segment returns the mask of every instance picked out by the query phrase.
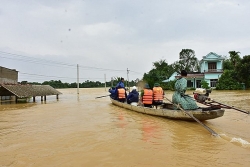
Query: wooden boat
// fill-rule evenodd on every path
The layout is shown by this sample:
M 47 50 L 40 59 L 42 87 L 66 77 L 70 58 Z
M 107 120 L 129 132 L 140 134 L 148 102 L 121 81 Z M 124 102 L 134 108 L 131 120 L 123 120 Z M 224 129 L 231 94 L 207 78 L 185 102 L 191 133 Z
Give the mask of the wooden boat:
M 136 106 L 125 103 L 120 102 L 111 98 L 110 97 L 111 103 L 115 105 L 124 108 L 137 112 L 150 115 L 164 117 L 171 119 L 175 119 L 189 121 L 196 121 L 184 112 L 180 110 L 174 109 L 173 104 L 169 103 L 164 103 L 161 108 L 157 109 L 155 108 L 151 108 L 140 106 Z M 211 108 L 201 108 L 194 110 L 186 110 L 186 112 L 188 112 L 194 116 L 196 118 L 201 121 L 218 118 L 223 116 L 225 110 L 220 108 L 215 108 L 209 107 Z

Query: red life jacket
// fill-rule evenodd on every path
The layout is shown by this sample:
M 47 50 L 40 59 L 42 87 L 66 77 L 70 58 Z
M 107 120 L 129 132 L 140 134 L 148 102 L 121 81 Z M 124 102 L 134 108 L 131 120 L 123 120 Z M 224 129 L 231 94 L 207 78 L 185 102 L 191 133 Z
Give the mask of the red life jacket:
M 156 101 L 163 101 L 163 89 L 160 87 L 154 87 L 153 90 L 153 100 Z
M 144 89 L 143 102 L 142 100 L 143 104 L 152 104 L 153 102 L 153 91 L 149 89 Z

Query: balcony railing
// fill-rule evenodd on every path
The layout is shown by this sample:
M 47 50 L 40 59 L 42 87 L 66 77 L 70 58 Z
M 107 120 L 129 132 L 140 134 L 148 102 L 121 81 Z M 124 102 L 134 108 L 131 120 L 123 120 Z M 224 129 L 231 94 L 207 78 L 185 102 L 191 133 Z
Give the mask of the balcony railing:
M 223 69 L 207 69 L 209 70 L 204 70 L 204 73 L 222 73 L 223 71 Z

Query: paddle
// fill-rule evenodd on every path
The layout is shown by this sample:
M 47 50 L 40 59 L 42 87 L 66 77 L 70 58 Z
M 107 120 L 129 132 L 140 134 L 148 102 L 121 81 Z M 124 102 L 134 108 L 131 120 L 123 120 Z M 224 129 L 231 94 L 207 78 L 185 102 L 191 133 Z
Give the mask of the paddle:
M 95 97 L 96 99 L 99 98 L 110 96 L 111 95 L 105 95 L 103 96 Z
M 214 100 L 210 100 L 213 102 L 217 103 L 221 105 L 223 105 L 222 108 L 223 106 L 228 107 L 227 108 L 236 110 L 242 112 L 246 114 L 250 114 L 250 112 L 246 111 L 244 111 L 240 109 L 230 106 L 224 104 L 216 101 Z
M 191 114 L 180 107 L 181 106 L 173 103 L 172 102 L 172 101 L 165 97 L 164 98 L 166 99 L 172 104 L 174 105 L 185 113 L 190 117 L 194 119 L 194 120 L 200 124 L 206 129 L 214 136 L 219 136 L 216 132 L 211 129 L 200 121 Z

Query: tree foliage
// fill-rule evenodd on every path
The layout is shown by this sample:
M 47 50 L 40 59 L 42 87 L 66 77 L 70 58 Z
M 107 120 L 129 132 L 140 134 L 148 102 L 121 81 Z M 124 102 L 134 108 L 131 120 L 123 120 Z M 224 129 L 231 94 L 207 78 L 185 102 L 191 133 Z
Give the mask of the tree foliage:
M 173 64 L 175 71 L 177 71 L 179 74 L 181 71 L 182 70 L 186 70 L 188 72 L 198 71 L 200 70 L 199 66 L 199 62 L 195 55 L 195 51 L 191 49 L 182 49 L 180 53 L 179 54 L 179 61 L 177 61 Z
M 226 58 L 223 62 L 223 70 L 233 70 L 234 68 L 234 67 L 231 62 L 229 58 Z
M 247 55 L 243 57 L 238 63 L 235 68 L 235 72 L 238 80 L 243 83 L 245 83 L 246 87 L 250 87 L 250 55 Z
M 230 59 L 230 61 L 234 69 L 236 68 L 237 64 L 239 64 L 241 59 L 239 55 L 240 52 L 233 51 L 229 51 Z
M 162 88 L 163 87 L 166 87 L 166 84 L 162 83 L 162 81 L 170 77 L 175 71 L 172 66 L 167 63 L 166 60 L 162 60 L 154 62 L 153 63 L 153 67 L 148 73 L 144 73 L 143 77 L 143 81 L 147 82 L 151 88 L 152 86 L 153 88 L 154 83 L 161 83 Z
M 166 60 L 162 59 L 153 63 L 153 67 L 148 73 L 144 73 L 142 80 L 137 79 L 134 81 L 125 81 L 125 85 L 128 87 L 136 85 L 139 83 L 143 86 L 147 82 L 151 88 L 154 86 L 154 83 L 160 83 L 163 89 L 167 89 L 174 90 L 174 85 L 176 81 L 171 81 L 167 83 L 163 83 L 162 81 L 169 78 L 175 72 L 181 72 L 184 68 L 188 72 L 200 71 L 198 70 L 200 69 L 198 60 L 195 56 L 195 52 L 191 49 L 182 49 L 179 55 L 179 60 L 174 62 L 173 64 L 168 64 Z M 216 86 L 216 89 L 225 90 L 233 90 L 242 89 L 242 83 L 246 84 L 246 88 L 250 88 L 250 55 L 247 55 L 242 58 L 239 56 L 240 52 L 234 51 L 229 51 L 229 57 L 224 60 L 223 65 L 223 73 L 220 78 Z M 39 83 L 35 82 L 31 83 L 24 81 L 20 82 L 23 84 L 37 84 L 50 85 L 55 88 L 77 88 L 77 82 L 71 83 L 62 83 L 61 80 L 52 80 L 50 81 L 44 81 L 43 83 Z M 104 87 L 105 83 L 102 83 L 98 81 L 90 81 L 88 80 L 84 82 L 78 84 L 80 88 L 85 88 Z M 115 86 L 120 80 L 120 77 L 115 77 L 110 81 L 106 82 L 107 87 Z M 207 81 L 202 81 L 201 84 L 203 88 L 209 88 Z
M 242 89 L 242 85 L 239 83 L 235 77 L 235 74 L 233 70 L 225 70 L 221 76 L 219 80 L 216 85 L 216 89 L 219 90 L 237 90 Z

